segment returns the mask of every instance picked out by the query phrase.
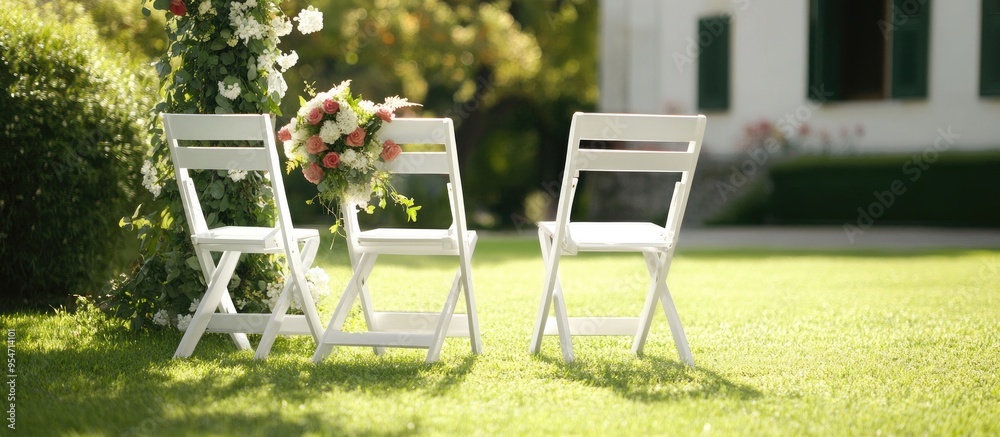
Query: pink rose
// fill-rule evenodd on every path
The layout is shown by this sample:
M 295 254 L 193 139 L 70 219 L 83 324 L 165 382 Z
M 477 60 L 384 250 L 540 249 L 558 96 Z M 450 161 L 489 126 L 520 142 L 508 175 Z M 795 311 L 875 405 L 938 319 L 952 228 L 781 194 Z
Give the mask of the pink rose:
M 186 15 L 187 11 L 187 7 L 183 0 L 170 0 L 169 8 L 170 12 L 177 16 L 181 16 Z
M 394 117 L 394 112 L 390 110 L 386 107 L 382 106 L 377 109 L 376 113 L 380 119 L 385 122 L 390 123 Z
M 288 125 L 281 127 L 278 132 L 278 139 L 281 141 L 290 141 L 292 138 Z
M 359 127 L 352 132 L 348 135 L 345 141 L 348 146 L 355 147 L 359 147 L 363 146 L 366 134 L 365 130 Z
M 338 167 L 340 159 L 338 153 L 331 151 L 324 156 L 322 163 L 324 167 L 333 169 Z
M 327 114 L 332 114 L 336 113 L 339 109 L 339 103 L 332 99 L 326 99 L 322 104 L 322 110 Z
M 402 152 L 401 147 L 392 140 L 391 139 L 386 141 L 383 145 L 383 149 L 380 156 L 386 162 L 392 161 L 394 159 Z
M 303 169 L 303 174 L 306 179 L 310 182 L 318 185 L 323 178 L 324 174 L 323 169 L 314 162 L 307 167 Z
M 323 110 L 318 107 L 310 111 L 310 112 L 307 116 L 307 122 L 313 125 L 318 125 L 322 121 L 323 117 Z
M 307 139 L 305 144 L 307 152 L 314 155 L 319 153 L 328 149 L 327 145 L 322 141 L 318 135 L 313 135 Z

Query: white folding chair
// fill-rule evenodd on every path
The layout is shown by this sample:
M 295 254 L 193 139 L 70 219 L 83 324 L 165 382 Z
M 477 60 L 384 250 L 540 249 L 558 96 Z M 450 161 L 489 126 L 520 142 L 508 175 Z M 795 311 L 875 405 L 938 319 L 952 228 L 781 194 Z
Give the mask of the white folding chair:
M 453 124 L 451 119 L 417 119 L 399 118 L 383 125 L 378 136 L 383 139 L 391 139 L 399 144 L 435 144 L 444 146 L 444 152 L 403 152 L 390 163 L 389 168 L 394 174 L 435 174 L 448 176 L 447 188 L 453 221 L 449 229 L 417 229 L 381 228 L 362 230 L 357 219 L 358 205 L 347 203 L 342 205 L 346 237 L 353 273 L 338 304 L 313 357 L 314 362 L 320 362 L 331 353 L 334 346 L 374 346 L 376 354 L 381 354 L 385 347 L 428 348 L 426 363 L 437 361 L 446 336 L 469 337 L 473 354 L 482 353 L 482 347 L 477 317 L 470 261 L 477 242 L 477 232 L 467 230 L 462 187 L 458 164 Z M 379 255 L 458 256 L 458 268 L 441 312 L 375 312 L 367 283 Z M 368 332 L 344 332 L 343 326 L 357 297 L 361 297 L 361 305 Z M 466 314 L 454 314 L 458 298 L 464 291 Z
M 539 222 L 539 238 L 546 271 L 542 297 L 530 348 L 532 354 L 540 351 L 543 335 L 559 335 L 563 356 L 566 361 L 574 360 L 571 335 L 634 335 L 633 352 L 638 355 L 642 352 L 658 301 L 666 314 L 681 361 L 693 367 L 693 357 L 666 283 L 666 278 L 677 241 L 706 124 L 706 116 L 682 116 L 578 113 L 573 116 L 564 175 L 557 212 L 556 221 Z M 559 263 L 561 255 L 575 255 L 580 252 L 638 252 L 643 254 L 650 279 L 650 283 L 641 315 L 636 318 L 588 317 L 568 317 L 559 275 Z M 580 171 L 609 172 L 679 172 L 682 178 L 675 184 L 665 226 L 645 222 L 570 222 L 570 216 Z M 580 148 L 581 140 L 631 142 L 685 143 L 685 151 L 599 149 Z M 549 311 L 554 306 L 556 324 L 549 323 Z
M 239 350 L 251 350 L 246 333 L 263 334 L 255 354 L 255 358 L 266 358 L 277 335 L 293 335 L 310 334 L 317 341 L 323 329 L 306 282 L 305 273 L 315 259 L 320 240 L 318 230 L 292 227 L 270 115 L 209 115 L 163 114 L 164 127 L 192 241 L 207 287 L 175 353 L 174 358 L 190 356 L 204 332 L 229 333 Z M 195 184 L 190 175 L 191 170 L 224 170 L 265 171 L 269 173 L 277 217 L 273 227 L 226 226 L 209 227 L 203 212 Z M 242 253 L 283 254 L 289 271 L 284 287 L 271 314 L 238 314 L 227 288 Z M 293 296 L 299 300 L 304 315 L 286 315 Z M 181 146 L 181 141 L 222 143 L 205 146 Z M 231 146 L 236 141 L 262 142 L 263 146 Z M 213 259 L 213 253 L 222 253 L 217 265 Z

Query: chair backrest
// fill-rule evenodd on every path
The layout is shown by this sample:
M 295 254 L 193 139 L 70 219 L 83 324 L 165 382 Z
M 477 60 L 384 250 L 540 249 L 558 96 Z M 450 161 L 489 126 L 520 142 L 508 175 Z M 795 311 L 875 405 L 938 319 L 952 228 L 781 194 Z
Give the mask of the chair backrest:
M 174 114 L 163 113 L 162 117 L 166 136 L 189 228 L 192 235 L 207 231 L 208 226 L 194 182 L 188 170 L 214 170 L 265 171 L 269 173 L 277 214 L 276 227 L 281 229 L 281 235 L 286 248 L 296 248 L 292 234 L 284 231 L 293 229 L 282 178 L 271 117 L 266 114 L 236 114 L 214 115 Z M 180 141 L 192 141 L 218 143 L 207 146 L 181 146 Z M 261 142 L 262 146 L 245 145 L 235 146 L 230 144 L 240 141 Z
M 459 168 L 453 122 L 450 118 L 396 118 L 390 123 L 384 123 L 378 133 L 379 139 L 383 141 L 391 139 L 398 144 L 440 145 L 444 147 L 443 151 L 422 152 L 404 151 L 388 164 L 387 169 L 394 174 L 429 175 L 448 175 L 448 184 L 449 204 L 452 215 L 451 229 L 456 230 L 457 240 L 460 250 L 464 250 L 465 236 L 464 232 L 467 228 L 464 204 L 464 196 Z M 360 231 L 357 219 L 357 206 L 344 204 L 342 210 L 349 239 Z
M 659 172 L 680 173 L 681 179 L 675 184 L 665 227 L 676 242 L 690 191 L 691 182 L 700 151 L 707 120 L 704 115 L 688 116 L 628 114 L 575 113 L 572 121 L 564 175 L 556 220 L 560 230 L 567 228 L 578 178 L 581 171 L 622 172 Z M 688 146 L 682 151 L 611 149 L 589 149 L 580 147 L 583 140 L 615 142 L 684 143 Z

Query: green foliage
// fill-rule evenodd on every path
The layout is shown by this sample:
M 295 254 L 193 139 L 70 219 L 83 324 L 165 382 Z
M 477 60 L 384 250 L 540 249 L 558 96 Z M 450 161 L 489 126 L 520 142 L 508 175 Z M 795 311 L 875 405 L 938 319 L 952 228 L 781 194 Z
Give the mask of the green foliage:
M 267 361 L 255 360 L 250 352 L 236 351 L 225 334 L 207 334 L 191 359 L 170 359 L 182 335 L 174 330 L 137 335 L 93 312 L 0 315 L 0 325 L 16 331 L 18 430 L 27 434 L 150 435 L 610 435 L 835 436 L 865 434 L 920 435 L 998 435 L 1000 404 L 1000 311 L 994 286 L 1000 279 L 1000 251 L 961 251 L 890 253 L 844 252 L 680 252 L 668 279 L 698 366 L 689 369 L 679 363 L 665 316 L 656 313 L 643 358 L 630 354 L 630 337 L 573 337 L 577 362 L 563 363 L 556 338 L 546 337 L 539 357 L 527 352 L 542 280 L 537 240 L 530 238 L 481 238 L 474 262 L 477 300 L 486 353 L 472 357 L 467 339 L 448 338 L 439 363 L 424 364 L 424 350 L 392 349 L 377 357 L 370 348 L 341 347 L 319 366 L 310 361 L 315 346 L 309 338 L 280 338 Z M 623 315 L 640 313 L 647 275 L 641 255 L 593 254 L 563 259 L 564 288 L 571 315 Z M 376 304 L 437 310 L 454 272 L 454 260 L 410 257 L 376 268 L 371 286 Z M 322 253 L 321 266 L 341 278 L 350 271 L 346 252 L 343 245 Z M 320 316 L 331 314 L 335 298 L 320 302 Z M 359 310 L 346 321 L 352 326 L 365 323 Z M 416 286 L 436 287 L 442 293 L 413 293 Z
M 164 29 L 165 17 L 162 13 L 146 18 L 136 14 L 134 4 L 117 0 L 22 0 L 35 4 L 46 13 L 59 15 L 65 21 L 87 20 L 97 24 L 96 29 L 101 40 L 114 48 L 114 52 L 125 54 L 127 58 L 136 59 L 145 64 L 150 60 L 158 58 L 164 50 L 166 42 Z
M 140 242 L 139 258 L 132 270 L 113 283 L 108 305 L 114 314 L 129 321 L 132 328 L 140 328 L 155 320 L 162 324 L 173 323 L 176 317 L 191 313 L 192 302 L 204 294 L 206 284 L 189 239 L 189 231 L 159 117 L 159 113 L 278 113 L 284 82 L 275 64 L 281 53 L 277 48 L 278 37 L 239 38 L 230 24 L 230 11 L 235 3 L 222 0 L 211 0 L 203 12 L 198 5 L 190 5 L 185 16 L 166 14 L 167 48 L 155 65 L 163 101 L 151 107 L 152 118 L 148 127 L 153 145 L 144 183 L 149 190 L 157 192 L 156 201 L 137 210 L 135 215 L 122 220 L 121 225 L 135 231 Z M 273 193 L 260 172 L 250 172 L 241 178 L 224 171 L 203 171 L 193 175 L 209 226 L 227 225 L 270 226 L 274 224 Z M 230 292 L 239 309 L 253 312 L 266 309 L 269 286 L 281 280 L 282 272 L 275 256 L 245 255 L 241 259 L 233 281 L 229 284 Z M 267 24 L 280 13 L 279 0 L 261 0 L 243 13 Z M 168 8 L 169 2 L 158 0 L 151 2 L 142 0 L 143 9 L 149 2 L 158 12 Z M 239 90 L 227 97 L 222 93 L 223 86 Z M 135 4 L 134 14 L 139 15 L 139 5 Z
M 905 224 L 994 227 L 1000 225 L 1000 204 L 991 200 L 1000 198 L 1000 186 L 994 181 L 1000 170 L 1000 154 L 993 152 L 939 152 L 929 149 L 923 152 L 907 155 L 806 156 L 777 163 L 769 171 L 772 188 L 769 193 L 761 191 L 723 212 L 723 216 L 717 217 L 714 223 L 772 223 L 801 224 L 820 223 L 843 224 L 866 228 L 878 224 Z
M 151 104 L 152 79 L 148 71 L 134 66 L 99 40 L 94 24 L 83 16 L 64 22 L 49 9 L 37 10 L 32 2 L 17 0 L 0 8 L 0 138 L 0 183 L 4 188 L 0 196 L 0 276 L 5 280 L 3 306 L 42 306 L 62 303 L 71 294 L 96 294 L 123 262 L 119 254 L 124 241 L 113 216 L 126 213 L 145 195 L 138 191 L 140 163 L 148 145 L 143 111 Z
M 288 38 L 303 60 L 303 67 L 288 73 L 290 93 L 298 93 L 303 79 L 322 88 L 347 78 L 356 79 L 352 87 L 364 95 L 401 95 L 423 104 L 421 115 L 451 117 L 455 122 L 468 208 L 480 213 L 473 215 L 474 227 L 509 226 L 514 218 L 523 216 L 525 198 L 560 180 L 571 116 L 574 111 L 592 110 L 597 100 L 597 3 L 592 1 L 530 0 L 513 1 L 321 0 L 310 2 L 327 12 L 329 32 Z M 494 177 L 503 167 L 518 172 L 518 177 Z M 294 110 L 286 101 L 285 113 Z M 506 162 L 496 157 L 507 154 Z M 421 214 L 431 209 L 429 204 Z

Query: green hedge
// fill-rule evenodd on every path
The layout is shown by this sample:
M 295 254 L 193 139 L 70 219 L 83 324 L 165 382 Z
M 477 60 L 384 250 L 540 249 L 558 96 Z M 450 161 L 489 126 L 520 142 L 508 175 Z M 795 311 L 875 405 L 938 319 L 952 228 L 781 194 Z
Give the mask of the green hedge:
M 32 2 L 15 0 L 0 8 L 0 187 L 0 275 L 6 289 L 0 301 L 1 308 L 62 304 L 70 294 L 95 294 L 122 268 L 124 242 L 127 235 L 118 228 L 118 220 L 144 196 L 139 169 L 149 145 L 144 117 L 154 95 L 151 75 L 136 77 L 136 71 L 143 72 L 114 51 L 104 49 L 93 23 L 84 17 L 64 23 L 51 11 L 36 8 Z
M 1000 227 L 1000 152 L 954 152 L 940 153 L 930 148 L 921 152 L 899 155 L 809 156 L 780 162 L 771 167 L 768 174 L 770 189 L 767 195 L 761 191 L 724 211 L 714 223 L 834 224 L 849 224 L 861 227 L 889 224 L 898 225 L 971 226 Z

